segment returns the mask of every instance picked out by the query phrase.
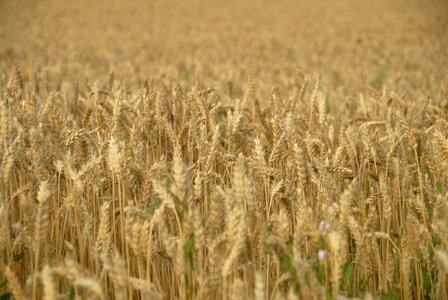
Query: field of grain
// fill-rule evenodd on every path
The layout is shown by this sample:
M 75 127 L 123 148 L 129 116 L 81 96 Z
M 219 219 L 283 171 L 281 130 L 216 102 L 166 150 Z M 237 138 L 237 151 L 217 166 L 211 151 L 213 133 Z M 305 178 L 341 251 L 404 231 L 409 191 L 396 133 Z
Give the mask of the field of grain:
M 240 0 L 62 1 L 0 0 L 0 299 L 342 299 L 448 299 L 448 2 L 444 0 Z

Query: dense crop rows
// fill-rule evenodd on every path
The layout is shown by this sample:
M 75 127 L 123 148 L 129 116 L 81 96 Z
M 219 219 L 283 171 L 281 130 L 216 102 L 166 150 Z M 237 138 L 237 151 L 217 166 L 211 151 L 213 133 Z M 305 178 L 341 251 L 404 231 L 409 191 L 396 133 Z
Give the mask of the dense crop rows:
M 399 299 L 448 299 L 448 53 L 448 7 L 444 1 L 285 1 L 130 1 L 23 1 L 0 1 L 0 296 L 4 299 L 286 299 Z

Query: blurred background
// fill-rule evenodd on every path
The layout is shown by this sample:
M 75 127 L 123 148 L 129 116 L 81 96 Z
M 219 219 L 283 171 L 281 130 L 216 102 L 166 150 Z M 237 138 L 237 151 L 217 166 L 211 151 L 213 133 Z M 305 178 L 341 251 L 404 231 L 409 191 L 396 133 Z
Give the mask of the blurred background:
M 347 0 L 341 1 L 319 0 L 239 1 L 193 0 L 184 1 L 164 0 L 140 1 L 99 0 L 95 1 L 53 1 L 1 0 L 0 5 L 0 70 L 4 75 L 14 72 L 16 66 L 23 70 L 24 80 L 32 80 L 33 76 L 52 76 L 59 79 L 61 88 L 76 81 L 105 79 L 112 70 L 118 79 L 130 86 L 139 84 L 144 78 L 167 77 L 187 85 L 196 79 L 208 85 L 219 87 L 235 97 L 241 97 L 251 75 L 261 91 L 269 92 L 275 86 L 290 87 L 307 76 L 313 81 L 320 75 L 324 88 L 339 97 L 357 95 L 369 86 L 376 90 L 386 86 L 401 94 L 413 94 L 418 97 L 441 94 L 448 67 L 448 0 Z

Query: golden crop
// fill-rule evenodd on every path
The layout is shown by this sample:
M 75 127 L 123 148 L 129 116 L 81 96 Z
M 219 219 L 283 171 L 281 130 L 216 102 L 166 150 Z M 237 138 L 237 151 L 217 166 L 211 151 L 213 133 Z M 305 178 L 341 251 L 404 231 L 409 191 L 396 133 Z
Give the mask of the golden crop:
M 448 299 L 448 3 L 443 0 L 362 0 L 277 0 L 213 0 L 91 1 L 20 0 L 0 2 L 0 299 Z

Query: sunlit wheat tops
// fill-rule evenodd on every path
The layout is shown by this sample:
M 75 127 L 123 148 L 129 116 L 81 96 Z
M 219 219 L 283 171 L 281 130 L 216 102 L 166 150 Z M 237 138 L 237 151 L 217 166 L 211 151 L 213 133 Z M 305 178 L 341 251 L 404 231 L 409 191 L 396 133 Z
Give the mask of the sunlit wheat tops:
M 448 299 L 448 106 L 446 2 L 433 0 L 429 6 L 414 0 L 342 1 L 208 1 L 40 1 L 31 7 L 23 1 L 0 1 L 0 299 L 199 299 L 419 299 Z

